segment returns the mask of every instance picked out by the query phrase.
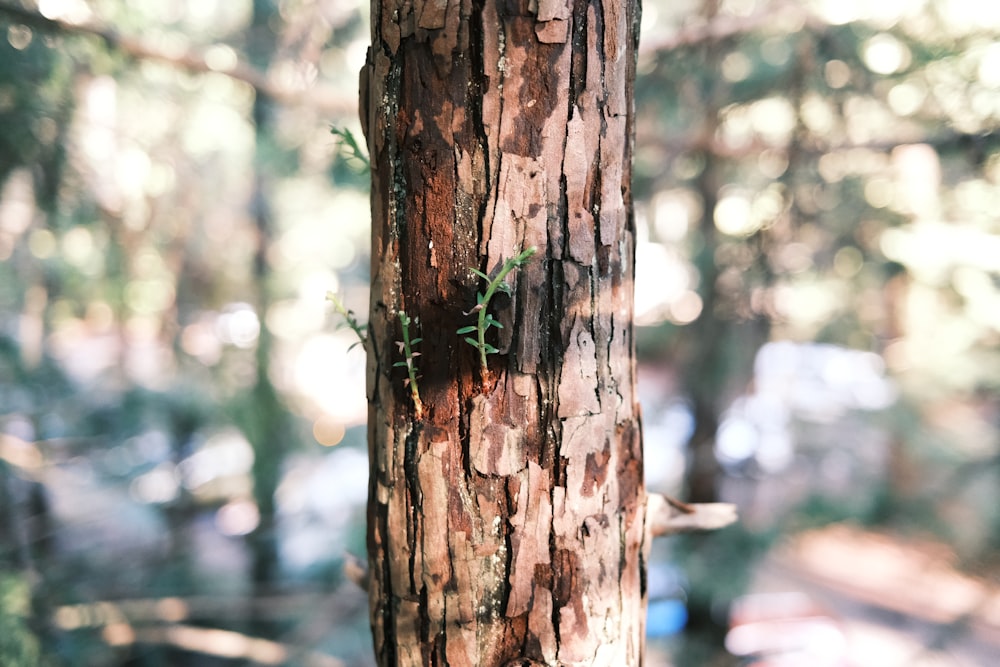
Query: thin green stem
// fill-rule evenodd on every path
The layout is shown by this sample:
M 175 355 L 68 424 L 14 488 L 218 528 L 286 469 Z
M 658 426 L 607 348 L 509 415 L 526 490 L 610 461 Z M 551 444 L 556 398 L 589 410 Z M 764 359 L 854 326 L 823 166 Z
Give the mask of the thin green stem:
M 486 331 L 491 327 L 501 327 L 500 323 L 494 319 L 488 310 L 490 301 L 498 289 L 510 293 L 510 287 L 503 281 L 514 268 L 521 266 L 538 251 L 535 246 L 531 246 L 516 256 L 505 261 L 496 276 L 492 280 L 480 271 L 473 269 L 475 273 L 488 281 L 486 292 L 478 295 L 478 302 L 473 311 L 478 313 L 476 329 L 477 335 L 477 340 L 466 339 L 479 350 L 482 370 L 485 372 L 488 368 L 487 355 L 498 351 L 485 342 Z M 464 333 L 470 329 L 469 327 L 461 328 L 458 333 Z
M 421 353 L 412 351 L 412 346 L 420 342 L 421 338 L 410 338 L 409 325 L 414 322 L 404 311 L 399 310 L 403 340 L 397 343 L 406 361 L 397 362 L 394 366 L 406 366 L 408 377 L 406 382 L 409 386 L 415 410 L 416 418 L 421 419 L 423 410 L 418 387 L 415 359 Z
M 340 139 L 340 148 L 341 152 L 349 152 L 348 157 L 356 159 L 362 164 L 366 171 L 370 171 L 371 168 L 370 159 L 361 148 L 357 140 L 353 134 L 349 129 L 335 126 L 331 128 L 331 133 Z
M 337 295 L 333 291 L 328 291 L 326 296 L 327 300 L 331 301 L 335 309 L 344 319 L 349 327 L 354 331 L 358 338 L 360 344 L 365 345 L 367 341 L 365 327 L 358 322 L 353 311 L 347 309 Z

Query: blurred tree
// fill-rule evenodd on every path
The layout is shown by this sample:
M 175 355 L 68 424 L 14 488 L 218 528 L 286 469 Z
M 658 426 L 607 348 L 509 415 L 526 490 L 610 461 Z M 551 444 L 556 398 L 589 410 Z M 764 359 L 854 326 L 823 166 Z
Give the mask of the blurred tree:
M 252 549 L 252 580 L 257 591 L 262 595 L 277 582 L 278 575 L 275 494 L 280 479 L 282 459 L 293 446 L 295 432 L 286 406 L 282 403 L 270 377 L 274 338 L 266 318 L 262 318 L 256 350 L 256 375 L 248 402 L 241 411 L 241 425 L 254 449 L 253 488 L 260 519 L 249 539 Z M 258 88 L 255 92 L 252 113 L 254 128 L 254 156 L 253 191 L 250 202 L 252 215 L 257 232 L 253 260 L 253 283 L 257 291 L 255 307 L 258 313 L 267 314 L 274 302 L 274 280 L 270 266 L 269 255 L 273 248 L 275 225 L 271 202 L 273 185 L 275 118 L 274 102 L 266 91 Z M 247 52 L 254 67 L 264 72 L 272 60 L 276 49 L 276 30 L 280 25 L 280 17 L 275 3 L 270 0 L 254 0 L 252 16 L 247 36 Z
M 669 351 L 694 420 L 689 446 L 688 498 L 701 500 L 759 489 L 745 501 L 749 514 L 757 504 L 762 525 L 795 525 L 851 517 L 899 528 L 934 530 L 981 559 L 996 538 L 988 519 L 969 521 L 975 506 L 995 506 L 996 495 L 984 491 L 995 479 L 997 392 L 997 322 L 979 309 L 997 301 L 1000 268 L 971 247 L 994 247 L 999 229 L 988 210 L 997 192 L 997 137 L 996 18 L 976 20 L 948 0 L 891 7 L 842 6 L 836 2 L 703 1 L 696 12 L 653 2 L 639 64 L 636 193 L 651 242 L 676 251 L 685 289 L 667 289 L 657 326 L 639 330 L 642 360 L 663 364 L 662 351 Z M 802 429 L 794 395 L 774 409 L 792 409 L 791 448 L 768 460 L 764 424 L 752 424 L 734 455 L 722 437 L 737 397 L 754 394 L 754 358 L 763 342 L 784 339 L 821 342 L 873 352 L 872 364 L 884 364 L 902 390 L 901 403 L 881 425 L 889 429 L 885 469 L 869 457 L 883 448 L 878 435 L 860 436 L 844 424 L 829 442 L 820 441 L 820 429 Z M 693 626 L 716 625 L 714 644 L 726 629 L 722 607 L 740 588 L 721 589 L 719 578 L 694 565 L 690 597 Z M 851 461 L 853 481 L 826 501 L 801 506 L 787 492 L 809 474 L 806 495 L 828 494 L 837 456 Z M 979 472 L 973 484 L 956 483 L 957 473 L 971 463 Z M 783 506 L 762 502 L 766 488 L 782 489 Z M 669 286 L 669 266 L 650 273 Z M 848 371 L 830 364 L 824 371 L 831 379 Z M 729 570 L 745 558 L 737 549 Z

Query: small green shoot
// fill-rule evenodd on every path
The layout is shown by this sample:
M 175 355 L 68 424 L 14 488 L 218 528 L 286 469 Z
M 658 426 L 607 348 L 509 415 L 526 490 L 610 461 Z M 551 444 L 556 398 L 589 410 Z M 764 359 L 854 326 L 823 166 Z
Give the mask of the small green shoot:
M 495 278 L 491 279 L 488 275 L 474 268 L 469 268 L 474 274 L 487 281 L 486 292 L 477 292 L 477 305 L 465 315 L 478 314 L 477 324 L 463 327 L 457 330 L 457 335 L 463 335 L 466 342 L 479 350 L 482 371 L 487 371 L 487 355 L 499 353 L 498 349 L 485 341 L 486 332 L 490 327 L 502 328 L 501 324 L 488 311 L 490 301 L 498 290 L 511 295 L 511 286 L 503 280 L 515 268 L 523 266 L 537 251 L 536 246 L 531 246 L 516 256 L 505 261 Z M 467 335 L 474 332 L 478 335 L 475 339 Z
M 369 171 L 371 168 L 370 159 L 361 148 L 355 136 L 349 129 L 333 126 L 331 129 L 331 133 L 340 139 L 340 149 L 342 153 L 346 153 L 348 158 L 352 158 L 361 162 L 365 169 Z
M 352 345 L 348 351 L 359 344 L 364 346 L 367 341 L 367 337 L 365 327 L 359 324 L 352 310 L 348 310 L 336 294 L 331 291 L 327 291 L 326 299 L 332 302 L 335 310 L 343 317 L 347 325 L 354 331 L 358 338 L 358 342 Z
M 394 363 L 393 367 L 406 367 L 408 376 L 404 381 L 404 386 L 409 386 L 414 406 L 417 420 L 422 418 L 422 403 L 420 398 L 417 380 L 417 371 L 414 357 L 420 356 L 420 352 L 414 352 L 411 347 L 421 342 L 421 338 L 410 338 L 409 328 L 410 324 L 418 324 L 417 320 L 412 320 L 404 311 L 400 310 L 399 315 L 402 328 L 402 334 L 403 340 L 396 343 L 405 360 Z

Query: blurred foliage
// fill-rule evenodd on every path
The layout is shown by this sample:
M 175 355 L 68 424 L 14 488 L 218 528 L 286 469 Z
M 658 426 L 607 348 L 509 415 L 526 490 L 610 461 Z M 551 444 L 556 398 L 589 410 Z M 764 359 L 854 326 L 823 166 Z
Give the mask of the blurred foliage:
M 6 38 L 0 41 L 0 126 L 8 129 L 0 134 L 0 183 L 6 182 L 12 171 L 20 167 L 28 167 L 35 172 L 39 203 L 49 207 L 55 200 L 65 158 L 65 138 L 66 122 L 72 111 L 73 99 L 71 93 L 72 64 L 26 25 L 4 25 Z M 27 87 L 24 82 L 38 82 Z
M 38 667 L 41 663 L 41 653 L 37 637 L 32 633 L 27 624 L 31 606 L 31 591 L 26 582 L 18 575 L 8 572 L 0 571 L 0 663 L 8 667 Z
M 728 545 L 724 533 L 699 542 L 702 552 L 689 559 L 682 543 L 674 555 L 690 574 L 691 642 L 677 652 L 690 664 L 706 664 L 726 619 L 707 611 L 738 596 L 747 582 L 725 575 L 745 570 L 773 539 L 845 520 L 911 536 L 933 534 L 947 543 L 978 573 L 995 568 L 997 488 L 1000 356 L 1000 221 L 995 213 L 1000 190 L 1000 90 L 997 16 L 974 16 L 948 0 L 875 6 L 823 1 L 793 4 L 713 0 L 675 5 L 646 2 L 636 94 L 638 111 L 635 177 L 638 228 L 637 307 L 639 354 L 645 363 L 670 369 L 693 418 L 686 481 L 673 489 L 697 500 L 736 500 L 760 541 L 756 547 Z M 849 371 L 835 358 L 804 368 L 807 355 L 819 360 L 821 348 L 805 347 L 796 361 L 759 355 L 762 344 L 777 340 L 826 344 L 862 352 L 897 397 L 866 402 L 859 384 L 851 409 L 815 411 L 809 396 L 825 391 L 830 402 Z
M 366 2 L 337 0 L 174 3 L 70 0 L 0 5 L 0 276 L 0 457 L 4 512 L 4 600 L 34 595 L 32 624 L 0 602 L 0 644 L 27 656 L 41 647 L 66 664 L 173 664 L 172 648 L 128 638 L 130 626 L 72 616 L 73 605 L 154 596 L 198 608 L 197 594 L 236 600 L 252 591 L 252 548 L 274 549 L 274 595 L 338 590 L 330 608 L 274 604 L 265 626 L 218 611 L 191 614 L 200 626 L 250 632 L 366 665 L 364 605 L 341 588 L 342 551 L 364 549 L 364 354 L 323 297 L 333 291 L 352 312 L 367 310 L 369 222 L 368 181 L 356 116 L 357 75 L 368 41 Z M 663 553 L 686 572 L 690 636 L 706 638 L 678 650 L 691 665 L 718 661 L 727 605 L 745 590 L 757 559 L 784 536 L 842 520 L 910 535 L 937 534 L 976 572 L 995 572 L 1000 535 L 1000 343 L 1000 19 L 953 0 L 873 5 L 830 0 L 795 3 L 743 0 L 645 1 L 636 89 L 637 338 L 642 365 L 667 378 L 643 420 L 676 440 L 676 458 L 664 458 L 659 441 L 648 436 L 649 461 L 687 461 L 688 475 L 647 465 L 669 491 L 737 501 L 746 523 L 710 537 L 675 540 Z

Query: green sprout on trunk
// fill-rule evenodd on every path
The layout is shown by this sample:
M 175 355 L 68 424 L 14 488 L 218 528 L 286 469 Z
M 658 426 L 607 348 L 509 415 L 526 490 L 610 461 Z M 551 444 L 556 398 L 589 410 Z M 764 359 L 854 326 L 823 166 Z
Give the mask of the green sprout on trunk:
M 359 143 L 350 129 L 333 126 L 330 133 L 339 138 L 340 142 L 339 148 L 341 153 L 358 161 L 367 172 L 371 169 L 370 159 L 361 148 Z
M 403 340 L 396 343 L 405 360 L 394 363 L 393 367 L 406 367 L 408 376 L 404 381 L 404 386 L 409 386 L 417 419 L 422 419 L 422 402 L 420 398 L 417 380 L 417 371 L 414 357 L 420 356 L 420 352 L 414 352 L 411 347 L 421 342 L 421 338 L 410 338 L 409 327 L 411 323 L 418 324 L 418 320 L 412 320 L 404 311 L 400 310 L 399 314 L 402 330 Z
M 487 282 L 486 292 L 477 292 L 477 305 L 465 315 L 478 314 L 477 324 L 463 327 L 457 330 L 457 335 L 465 335 L 465 341 L 479 350 L 482 371 L 487 371 L 487 355 L 499 353 L 498 349 L 485 341 L 486 332 L 490 327 L 502 328 L 501 324 L 488 311 L 490 301 L 498 290 L 511 296 L 512 292 L 510 285 L 503 280 L 515 268 L 523 266 L 537 251 L 537 247 L 531 246 L 516 256 L 505 261 L 496 276 L 492 279 L 486 274 L 474 268 L 469 269 Z M 466 335 L 474 332 L 478 335 L 475 339 Z
M 352 310 L 348 310 L 338 296 L 333 291 L 328 291 L 326 296 L 327 300 L 331 301 L 335 309 L 344 319 L 347 325 L 354 331 L 358 338 L 358 342 L 352 345 L 349 350 L 359 344 L 366 345 L 367 337 L 365 327 L 358 322 Z

